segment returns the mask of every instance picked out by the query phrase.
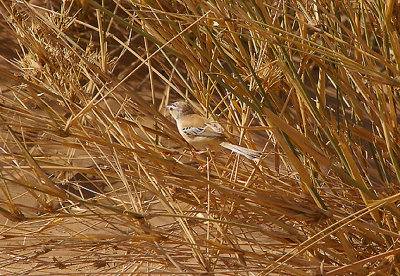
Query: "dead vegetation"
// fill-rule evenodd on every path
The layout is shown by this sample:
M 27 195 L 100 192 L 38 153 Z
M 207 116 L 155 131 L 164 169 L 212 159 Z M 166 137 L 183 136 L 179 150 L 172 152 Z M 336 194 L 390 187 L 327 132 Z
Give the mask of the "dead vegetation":
M 41 2 L 1 1 L 2 31 L 19 44 L 17 59 L 7 59 L 10 70 L 1 67 L 0 120 L 0 274 L 50 275 L 76 273 L 118 274 L 313 275 L 395 275 L 400 274 L 398 261 L 400 160 L 399 136 L 399 74 L 400 62 L 398 1 L 195 1 L 191 0 L 175 1 L 48 1 Z M 163 108 L 166 103 L 183 98 L 191 101 L 198 111 L 223 123 L 230 138 L 243 146 L 264 151 L 266 156 L 256 163 L 228 153 L 213 160 L 206 154 L 191 159 L 190 148 L 181 138 Z M 206 173 L 196 169 L 206 163 Z

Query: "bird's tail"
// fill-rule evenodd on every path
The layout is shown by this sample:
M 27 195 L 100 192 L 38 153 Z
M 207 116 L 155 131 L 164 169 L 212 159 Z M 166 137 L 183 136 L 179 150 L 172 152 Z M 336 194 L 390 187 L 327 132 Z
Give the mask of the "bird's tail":
M 220 145 L 225 148 L 230 150 L 236 153 L 238 153 L 242 155 L 251 160 L 258 159 L 263 155 L 263 152 L 250 149 L 236 145 L 226 142 L 222 142 Z

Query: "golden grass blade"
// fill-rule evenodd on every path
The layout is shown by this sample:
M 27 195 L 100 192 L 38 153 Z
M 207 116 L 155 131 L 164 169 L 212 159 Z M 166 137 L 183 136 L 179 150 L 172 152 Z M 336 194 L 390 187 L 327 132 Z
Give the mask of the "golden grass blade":
M 0 270 L 0 274 L 154 274 L 279 275 L 397 273 L 398 208 L 400 180 L 399 113 L 399 4 L 395 1 L 262 1 L 258 0 L 172 1 L 163 0 L 131 1 L 8 1 L 0 0 L 0 115 Z M 197 112 L 221 124 L 230 142 L 265 152 L 256 163 L 229 152 L 198 154 L 181 138 L 164 105 L 177 100 L 188 100 Z

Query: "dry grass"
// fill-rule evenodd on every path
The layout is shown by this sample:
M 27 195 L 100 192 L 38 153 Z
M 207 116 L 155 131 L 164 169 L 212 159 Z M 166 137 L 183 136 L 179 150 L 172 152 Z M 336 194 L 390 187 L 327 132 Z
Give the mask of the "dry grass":
M 44 1 L 40 7 L 31 2 L 0 0 L 4 31 L 19 44 L 18 59 L 9 59 L 10 70 L 0 69 L 3 90 L 0 94 L 0 274 L 24 274 L 42 275 L 95 273 L 101 275 L 149 274 L 286 275 L 400 274 L 398 257 L 400 177 L 399 88 L 400 53 L 399 42 L 399 1 L 228 1 L 224 0 L 202 1 L 107 1 L 103 6 L 93 0 L 73 1 Z M 191 159 L 190 148 L 181 138 L 163 108 L 166 103 L 183 98 L 191 101 L 200 112 L 224 123 L 228 136 L 241 145 L 265 151 L 265 157 L 257 164 L 228 153 L 211 161 L 207 154 Z M 206 173 L 196 168 L 205 164 Z

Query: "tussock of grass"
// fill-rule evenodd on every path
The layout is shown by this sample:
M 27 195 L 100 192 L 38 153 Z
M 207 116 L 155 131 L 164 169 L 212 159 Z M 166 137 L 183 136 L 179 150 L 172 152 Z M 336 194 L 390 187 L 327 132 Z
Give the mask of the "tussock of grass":
M 14 65 L 10 71 L 0 69 L 0 73 L 6 81 L 0 94 L 0 157 L 1 273 L 23 272 L 44 274 L 86 272 L 121 274 L 196 274 L 200 273 L 282 275 L 372 273 L 381 275 L 398 274 L 398 237 L 400 165 L 399 128 L 399 2 L 343 1 L 278 1 L 271 3 L 260 1 L 103 1 L 82 1 L 45 1 L 41 7 L 33 3 L 0 1 L 3 24 L 20 46 L 17 59 L 8 61 Z M 257 163 L 227 153 L 214 159 L 205 154 L 192 159 L 191 148 L 181 138 L 163 108 L 164 104 L 183 98 L 190 101 L 198 111 L 222 123 L 230 139 L 243 146 L 264 151 L 266 156 Z M 206 163 L 206 173 L 197 169 Z

